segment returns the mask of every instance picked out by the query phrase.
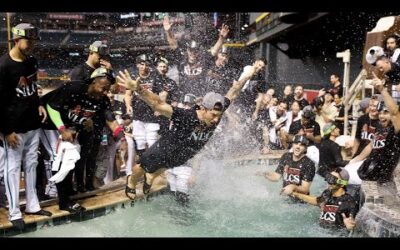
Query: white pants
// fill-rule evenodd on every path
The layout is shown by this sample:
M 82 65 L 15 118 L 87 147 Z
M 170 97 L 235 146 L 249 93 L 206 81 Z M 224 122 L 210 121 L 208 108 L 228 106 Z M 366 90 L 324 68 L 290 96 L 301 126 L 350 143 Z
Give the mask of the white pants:
M 60 134 L 57 130 L 48 130 L 40 129 L 40 140 L 41 142 L 45 148 L 47 153 L 50 157 L 49 161 L 45 160 L 44 164 L 45 168 L 46 176 L 47 180 L 49 180 L 52 176 L 52 172 L 51 168 L 52 166 L 52 162 L 54 161 L 56 153 L 56 147 L 58 139 Z M 46 184 L 45 194 L 50 196 L 51 197 L 56 197 L 57 195 L 57 189 L 55 183 L 51 182 L 48 181 L 47 185 Z
M 359 161 L 355 163 L 350 162 L 343 168 L 346 169 L 348 171 L 349 175 L 349 184 L 354 185 L 361 185 L 362 181 L 358 175 L 358 170 L 364 161 L 363 159 L 363 161 Z
M 39 129 L 17 134 L 19 145 L 14 149 L 5 143 L 5 155 L 4 178 L 6 189 L 6 193 L 9 204 L 9 219 L 14 220 L 22 218 L 22 214 L 20 210 L 19 203 L 20 182 L 21 166 L 21 162 L 23 167 L 25 175 L 26 211 L 32 213 L 37 212 L 41 209 L 39 203 L 36 191 L 36 169 L 38 162 L 39 131 Z
M 125 136 L 128 146 L 128 158 L 126 164 L 126 175 L 131 175 L 132 173 L 132 169 L 135 163 L 134 161 L 136 152 L 135 149 L 135 142 L 132 137 L 129 136 Z
M 176 192 L 174 191 L 178 191 L 187 194 L 189 193 L 189 187 L 188 182 L 190 177 L 192 173 L 192 168 L 187 166 L 182 165 L 182 166 L 172 168 L 167 170 L 167 180 L 170 186 L 170 190 Z
M 307 151 L 306 156 L 312 160 L 315 164 L 315 166 L 318 166 L 319 162 L 319 150 L 314 144 L 313 146 L 309 146 L 307 149 Z
M 157 141 L 158 137 L 158 132 L 161 126 L 157 123 L 146 123 L 141 121 L 135 120 L 133 122 L 133 137 L 135 138 L 138 150 L 142 150 L 146 148 L 146 143 L 148 147 L 149 147 L 155 143 Z
M 4 178 L 3 180 L 4 174 L 5 159 L 4 156 L 5 154 L 4 149 L 4 138 L 1 133 L 0 136 L 0 141 L 2 141 L 3 142 L 3 146 L 0 145 L 0 193 L 0 207 L 4 206 L 5 208 L 6 202 L 5 193 Z
M 118 142 L 115 142 L 110 145 L 109 145 L 107 153 L 108 153 L 109 158 L 109 162 L 107 170 L 106 175 L 104 178 L 104 183 L 107 184 L 113 181 L 114 179 L 114 174 L 115 162 L 116 154 L 118 149 L 121 144 L 121 141 L 116 141 Z

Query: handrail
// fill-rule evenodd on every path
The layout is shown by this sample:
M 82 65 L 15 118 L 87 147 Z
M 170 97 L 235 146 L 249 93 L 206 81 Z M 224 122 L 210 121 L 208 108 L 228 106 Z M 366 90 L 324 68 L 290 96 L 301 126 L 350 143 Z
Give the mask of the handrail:
M 367 76 L 367 72 L 364 68 L 359 74 L 355 80 L 346 93 L 343 104 L 344 104 L 344 129 L 343 134 L 347 136 L 348 129 L 348 125 L 349 121 L 348 117 L 348 113 L 354 100 L 361 90 L 362 91 L 364 88 L 364 83 Z

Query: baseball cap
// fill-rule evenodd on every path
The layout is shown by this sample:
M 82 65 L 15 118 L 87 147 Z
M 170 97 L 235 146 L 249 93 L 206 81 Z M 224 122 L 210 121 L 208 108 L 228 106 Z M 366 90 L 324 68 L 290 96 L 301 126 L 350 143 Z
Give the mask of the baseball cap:
M 169 61 L 164 57 L 160 56 L 158 57 L 157 57 L 155 61 L 156 63 L 157 64 L 161 62 L 162 62 L 168 65 L 169 63 Z
M 221 95 L 217 93 L 213 92 L 208 92 L 203 98 L 202 102 L 202 106 L 210 110 L 214 109 L 215 105 L 219 102 L 222 106 L 222 110 L 224 110 L 224 108 L 225 98 Z
M 40 40 L 38 28 L 29 23 L 21 23 L 12 28 L 13 39 L 24 38 L 31 40 Z
M 348 181 L 350 178 L 348 171 L 345 169 L 340 167 L 339 169 L 338 167 L 338 172 L 341 179 Z
M 329 183 L 328 184 L 334 185 L 338 184 L 339 185 L 344 185 L 344 186 L 348 185 L 348 184 L 350 177 L 348 171 L 345 169 L 340 167 L 334 170 L 335 173 L 336 171 L 339 175 L 339 178 L 338 178 L 330 173 L 325 176 L 325 180 Z
M 306 106 L 303 109 L 303 117 L 307 119 L 312 119 L 315 115 L 315 113 L 313 111 L 313 107 L 310 105 Z
M 91 52 L 95 52 L 102 56 L 106 56 L 109 55 L 109 49 L 107 45 L 101 41 L 94 41 L 89 47 L 89 51 Z
M 389 111 L 388 107 L 387 107 L 383 101 L 379 102 L 379 103 L 377 107 L 377 109 L 379 112 L 384 111 Z
M 189 41 L 188 42 L 187 47 L 192 50 L 196 50 L 199 49 L 199 45 L 196 41 L 192 40 L 191 40 Z
M 358 112 L 364 112 L 364 114 L 367 108 L 368 108 L 369 104 L 371 98 L 367 98 L 369 97 L 362 99 L 359 104 L 359 108 Z
M 366 59 L 367 63 L 372 64 L 370 65 L 375 65 L 376 62 L 378 57 L 383 56 L 385 54 L 383 48 L 379 46 L 371 46 L 373 47 L 369 48 L 366 54 Z
M 293 138 L 293 143 L 300 143 L 305 146 L 308 146 L 309 142 L 307 138 L 305 136 L 301 135 L 295 135 Z
M 336 127 L 337 126 L 333 123 L 328 123 L 324 125 L 323 130 L 323 136 L 329 135 Z
M 91 75 L 90 79 L 93 79 L 99 77 L 107 77 L 109 81 L 110 80 L 112 84 L 114 84 L 116 80 L 115 81 L 115 77 L 113 71 L 105 68 L 104 67 L 100 67 L 96 69 L 95 69 Z
M 195 104 L 195 102 L 196 96 L 192 94 L 186 94 L 184 97 L 184 101 L 182 102 L 190 104 Z
M 147 63 L 151 63 L 151 60 L 149 56 L 145 54 L 142 54 L 136 57 L 136 63 L 147 62 Z

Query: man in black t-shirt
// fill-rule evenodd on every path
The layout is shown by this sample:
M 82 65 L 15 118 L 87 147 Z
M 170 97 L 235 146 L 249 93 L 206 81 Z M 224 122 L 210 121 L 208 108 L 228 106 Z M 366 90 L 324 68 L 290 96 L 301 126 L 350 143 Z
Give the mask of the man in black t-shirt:
M 71 81 L 80 80 L 86 81 L 90 80 L 90 77 L 94 70 L 99 67 L 103 67 L 107 69 L 112 70 L 112 66 L 108 59 L 109 55 L 109 49 L 107 45 L 101 41 L 94 41 L 89 47 L 89 55 L 87 61 L 83 64 L 77 66 L 72 69 L 69 75 Z
M 214 59 L 214 63 L 211 64 L 207 72 L 205 80 L 206 92 L 210 92 L 212 91 L 221 94 L 225 94 L 229 89 L 233 80 L 238 78 L 239 74 L 238 70 L 232 64 L 230 60 L 230 51 L 228 47 L 224 46 L 217 54 L 215 59 Z M 210 58 L 212 62 L 213 58 Z
M 289 130 L 289 134 L 286 138 L 290 141 L 295 135 L 303 135 L 310 141 L 309 145 L 307 149 L 307 155 L 317 166 L 319 162 L 319 151 L 315 144 L 319 144 L 321 141 L 321 132 L 319 124 L 315 120 L 315 114 L 312 107 L 309 105 L 304 108 L 303 111 L 302 118 L 299 120 L 291 124 Z
M 21 163 L 25 173 L 25 185 L 26 203 L 25 214 L 30 214 L 52 216 L 50 212 L 41 209 L 39 203 L 36 191 L 36 168 L 38 163 L 39 131 L 41 122 L 45 121 L 47 117 L 46 111 L 40 102 L 37 90 L 37 74 L 38 66 L 37 61 L 31 54 L 34 47 L 35 41 L 40 39 L 38 35 L 38 29 L 28 23 L 20 23 L 12 29 L 14 47 L 0 58 L 0 110 L 3 115 L 3 118 L 0 124 L 0 133 L 4 136 L 5 162 L 0 162 L 0 171 L 4 171 L 4 179 L 9 206 L 9 218 L 13 225 L 18 229 L 23 229 L 25 224 L 22 218 L 19 202 L 19 195 Z
M 93 176 L 96 166 L 96 160 L 98 153 L 101 139 L 102 129 L 106 125 L 104 116 L 100 115 L 92 118 L 94 126 L 93 131 L 82 131 L 80 136 L 81 138 L 81 154 L 82 158 L 76 163 L 75 176 L 77 184 L 77 188 L 79 192 L 91 191 L 95 189 L 93 185 Z M 70 73 L 70 79 L 73 81 L 84 81 L 89 85 L 91 82 L 91 76 L 95 69 L 102 67 L 109 70 L 112 70 L 112 66 L 109 60 L 109 47 L 103 41 L 95 41 L 88 47 L 89 53 L 86 63 L 74 67 Z
M 384 103 L 382 102 L 378 104 L 377 109 L 379 113 L 379 123 L 373 135 L 373 139 L 358 156 L 353 159 L 352 162 L 356 162 L 365 159 L 364 161 L 358 170 L 358 175 L 362 180 L 377 181 L 381 183 L 387 182 L 392 180 L 392 174 L 398 163 L 400 154 L 398 153 L 400 150 L 400 115 L 399 108 L 394 99 L 390 95 L 387 89 L 379 79 L 375 78 L 372 83 L 375 87 L 382 95 L 384 99 Z
M 175 52 L 174 58 L 178 65 L 179 77 L 179 87 L 180 91 L 183 95 L 188 94 L 193 94 L 197 97 L 203 97 L 207 92 L 206 77 L 213 62 L 213 57 L 216 56 L 219 51 L 229 32 L 229 27 L 223 24 L 220 31 L 218 40 L 209 52 L 201 46 L 198 41 L 191 40 L 181 41 L 178 42 L 172 32 L 168 16 L 164 16 L 163 24 L 167 39 L 171 49 Z
M 276 172 L 267 172 L 265 175 L 266 178 L 271 181 L 276 182 L 282 177 L 283 181 L 283 187 L 281 193 L 288 195 L 292 194 L 293 192 L 297 192 L 305 194 L 309 194 L 311 184 L 315 175 L 315 168 L 314 164 L 306 155 L 307 146 L 309 142 L 305 137 L 306 136 L 296 135 L 293 139 L 293 153 L 285 153 L 281 158 L 275 171 Z
M 147 103 L 153 110 L 171 119 L 173 126 L 167 135 L 165 135 L 143 154 L 139 164 L 134 166 L 132 175 L 127 178 L 126 194 L 130 199 L 134 199 L 136 195 L 136 187 L 139 177 L 145 176 L 143 188 L 144 195 L 149 192 L 153 179 L 163 172 L 167 168 L 172 168 L 184 164 L 201 150 L 213 134 L 220 120 L 223 113 L 228 107 L 232 101 L 236 99 L 245 83 L 255 72 L 257 66 L 256 62 L 243 78 L 234 84 L 225 96 L 225 98 L 221 95 L 214 92 L 207 93 L 202 100 L 202 105 L 188 110 L 175 107 L 161 101 L 160 97 L 149 91 L 145 90 L 139 82 L 132 80 L 127 70 L 123 73 L 122 71 L 117 78 L 119 82 L 128 88 L 137 92 L 141 99 Z M 147 172 L 153 175 L 143 175 Z
M 295 87 L 294 96 L 294 100 L 298 102 L 300 106 L 301 110 L 302 109 L 310 104 L 309 103 L 304 97 L 304 89 L 302 85 L 298 85 Z
M 330 186 L 318 197 L 316 197 L 297 192 L 293 192 L 292 195 L 296 198 L 300 199 L 310 204 L 318 206 L 322 209 L 319 218 L 320 226 L 328 228 L 335 228 L 340 229 L 345 228 L 350 231 L 351 231 L 356 227 L 355 218 L 357 211 L 357 205 L 353 197 L 346 192 L 346 188 L 349 178 L 349 173 L 344 168 L 338 168 L 337 171 L 330 172 L 326 177 L 326 180 Z
M 373 136 L 375 132 L 379 122 L 378 118 L 379 114 L 377 107 L 379 102 L 376 96 L 373 96 L 369 102 L 369 113 L 365 114 L 358 118 L 357 123 L 357 127 L 354 144 L 352 150 L 353 154 L 352 156 L 353 158 L 359 155 L 364 148 L 373 140 Z
M 111 86 L 116 81 L 110 70 L 100 67 L 94 71 L 91 77 L 91 82 L 88 86 L 87 82 L 77 82 L 64 84 L 64 85 L 51 93 L 52 94 L 46 105 L 51 120 L 55 126 L 60 132 L 63 141 L 74 142 L 78 131 L 77 139 L 81 145 L 83 140 L 87 138 L 81 138 L 83 130 L 89 132 L 94 129 L 93 118 L 97 115 L 101 115 L 105 117 L 106 123 L 111 130 L 115 138 L 124 140 L 123 128 L 119 126 L 112 111 L 110 101 L 106 95 Z M 59 206 L 61 210 L 66 210 L 72 213 L 79 212 L 84 210 L 78 203 L 73 204 L 69 198 L 72 182 L 72 170 L 67 175 L 61 182 L 57 183 L 57 188 L 59 200 Z M 93 177 L 94 170 L 90 169 L 86 171 L 92 171 L 86 175 Z M 81 158 L 85 158 L 82 154 L 81 150 Z

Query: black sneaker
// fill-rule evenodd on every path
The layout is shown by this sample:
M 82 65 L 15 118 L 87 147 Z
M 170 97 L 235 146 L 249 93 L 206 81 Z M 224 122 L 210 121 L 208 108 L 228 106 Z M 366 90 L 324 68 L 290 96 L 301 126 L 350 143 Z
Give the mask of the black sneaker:
M 26 215 L 35 215 L 46 216 L 51 217 L 52 215 L 52 213 L 48 211 L 42 209 L 36 212 L 25 212 Z
M 18 219 L 9 221 L 12 223 L 13 227 L 14 228 L 20 230 L 24 230 L 25 226 L 25 223 L 23 219 L 22 218 Z
M 68 207 L 62 208 L 61 207 L 58 209 L 62 210 L 65 210 L 71 213 L 72 214 L 80 213 L 86 211 L 86 208 L 77 203 L 75 203 L 75 204 L 67 206 Z

